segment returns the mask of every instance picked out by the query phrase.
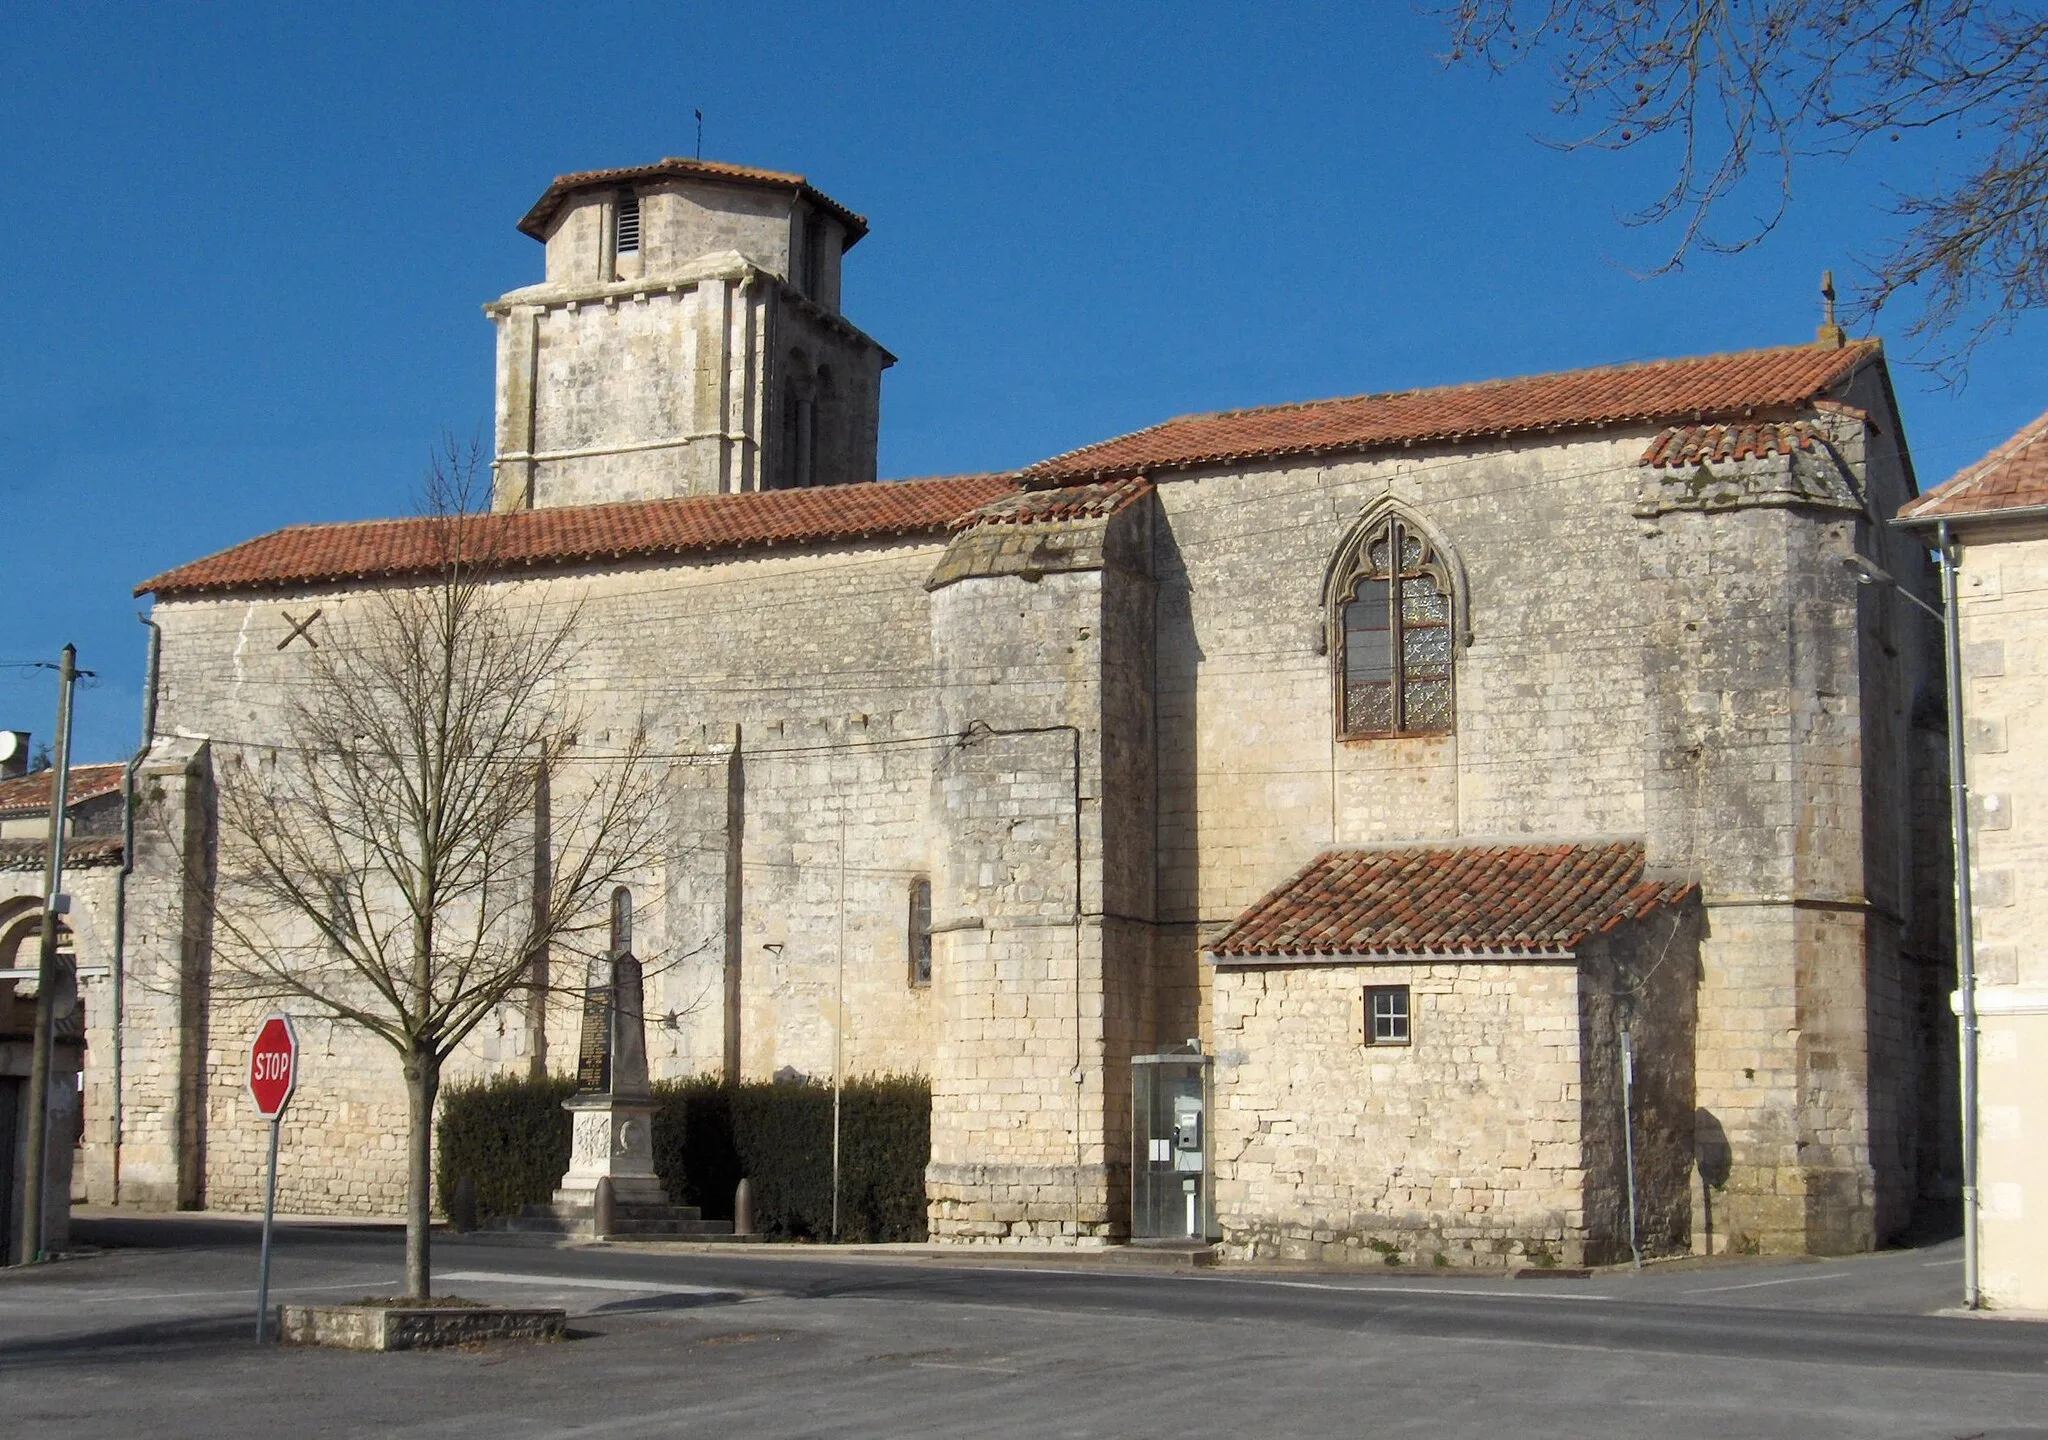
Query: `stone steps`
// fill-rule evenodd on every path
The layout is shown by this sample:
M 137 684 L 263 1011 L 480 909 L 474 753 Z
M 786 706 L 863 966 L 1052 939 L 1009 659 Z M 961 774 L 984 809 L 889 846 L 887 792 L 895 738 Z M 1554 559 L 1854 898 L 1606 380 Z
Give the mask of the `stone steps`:
M 607 1234 L 616 1238 L 681 1238 L 704 1239 L 733 1236 L 733 1222 L 703 1219 L 699 1207 L 637 1202 L 616 1202 L 613 1208 L 613 1223 Z M 517 1216 L 495 1216 L 485 1228 L 527 1234 L 549 1234 L 572 1238 L 597 1238 L 595 1207 L 589 1204 L 559 1202 L 525 1205 Z

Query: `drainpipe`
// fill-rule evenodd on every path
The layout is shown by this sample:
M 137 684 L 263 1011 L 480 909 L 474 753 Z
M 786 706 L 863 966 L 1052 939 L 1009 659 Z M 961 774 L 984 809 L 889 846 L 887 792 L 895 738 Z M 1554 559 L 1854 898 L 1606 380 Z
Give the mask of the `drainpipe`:
M 1964 1243 L 1964 1305 L 1972 1310 L 1980 1307 L 1978 1159 L 1978 1024 L 1975 991 L 1974 923 L 1965 745 L 1963 731 L 1963 676 L 1961 658 L 1958 570 L 1959 562 L 1946 520 L 1937 529 L 1937 544 L 1944 589 L 1948 731 L 1955 875 L 1961 1109 L 1962 1113 L 1962 1172 Z
M 136 777 L 152 746 L 156 722 L 161 629 L 151 617 L 138 615 L 140 622 L 149 628 L 143 707 L 141 745 L 123 768 L 122 857 L 116 878 L 111 971 L 112 1005 L 112 1200 L 116 1206 L 120 1205 L 123 1133 L 126 903 L 127 881 L 134 868 Z

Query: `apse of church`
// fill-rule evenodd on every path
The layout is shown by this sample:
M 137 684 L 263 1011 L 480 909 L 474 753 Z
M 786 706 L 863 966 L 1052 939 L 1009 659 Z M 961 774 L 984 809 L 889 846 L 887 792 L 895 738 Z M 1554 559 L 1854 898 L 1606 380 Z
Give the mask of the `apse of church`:
M 1951 1193 L 1949 1102 L 1940 1067 L 1942 811 L 1914 698 L 1939 680 L 1932 637 L 1860 591 L 1841 559 L 1854 551 L 1921 585 L 1916 558 L 1879 523 L 1913 488 L 1877 344 L 1816 344 L 1182 418 L 1007 473 L 873 483 L 882 350 L 839 316 L 839 263 L 866 223 L 797 177 L 691 160 L 558 179 L 521 224 L 546 246 L 545 279 L 487 306 L 498 338 L 497 520 L 524 560 L 505 593 L 580 616 L 578 674 L 594 748 L 644 722 L 664 763 L 665 851 L 632 886 L 654 1077 L 921 1073 L 934 1093 L 927 1217 L 940 1241 L 1106 1243 L 1131 1226 L 1133 1061 L 1199 1044 L 1214 1076 L 1204 1142 L 1220 1232 L 1231 1254 L 1496 1265 L 1533 1257 L 1610 1259 L 1623 1244 L 1625 1126 L 1657 1246 L 1788 1251 L 1867 1249 Z M 291 627 L 407 577 L 419 521 L 284 530 L 149 581 L 164 634 L 164 733 L 150 771 L 166 837 L 137 874 L 159 986 L 130 1015 L 162 1064 L 129 1070 L 130 1174 L 166 1203 L 252 1204 L 260 1167 L 228 1086 L 202 1057 L 235 1054 L 245 1022 L 200 987 L 213 744 L 273 736 L 304 649 Z M 368 1050 L 294 1105 L 325 1139 L 287 1162 L 280 1203 L 310 1211 L 395 1205 L 403 1092 Z M 514 1006 L 460 1058 L 472 1075 L 573 1063 L 574 1017 L 538 1029 Z

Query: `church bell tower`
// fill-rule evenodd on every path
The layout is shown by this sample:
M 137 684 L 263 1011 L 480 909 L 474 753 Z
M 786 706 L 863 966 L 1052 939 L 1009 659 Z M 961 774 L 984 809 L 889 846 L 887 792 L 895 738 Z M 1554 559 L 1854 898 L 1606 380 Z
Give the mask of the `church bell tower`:
M 895 358 L 839 314 L 842 257 L 866 232 L 866 221 L 792 174 L 673 157 L 648 166 L 562 175 L 536 202 L 518 227 L 546 246 L 545 278 L 485 306 L 497 328 L 495 510 L 510 510 L 869 481 L 875 479 L 881 373 Z

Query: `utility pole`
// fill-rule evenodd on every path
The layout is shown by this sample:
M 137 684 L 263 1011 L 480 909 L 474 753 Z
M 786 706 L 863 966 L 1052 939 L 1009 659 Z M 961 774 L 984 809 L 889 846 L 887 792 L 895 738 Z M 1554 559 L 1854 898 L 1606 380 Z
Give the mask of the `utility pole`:
M 37 1263 L 44 1257 L 44 1204 L 47 1180 L 49 1090 L 60 965 L 57 946 L 58 916 L 69 908 L 62 892 L 73 693 L 77 676 L 75 647 L 68 644 L 62 649 L 59 667 L 59 703 L 50 799 L 47 864 L 38 961 L 38 986 L 28 1103 L 27 1158 L 19 1264 Z

